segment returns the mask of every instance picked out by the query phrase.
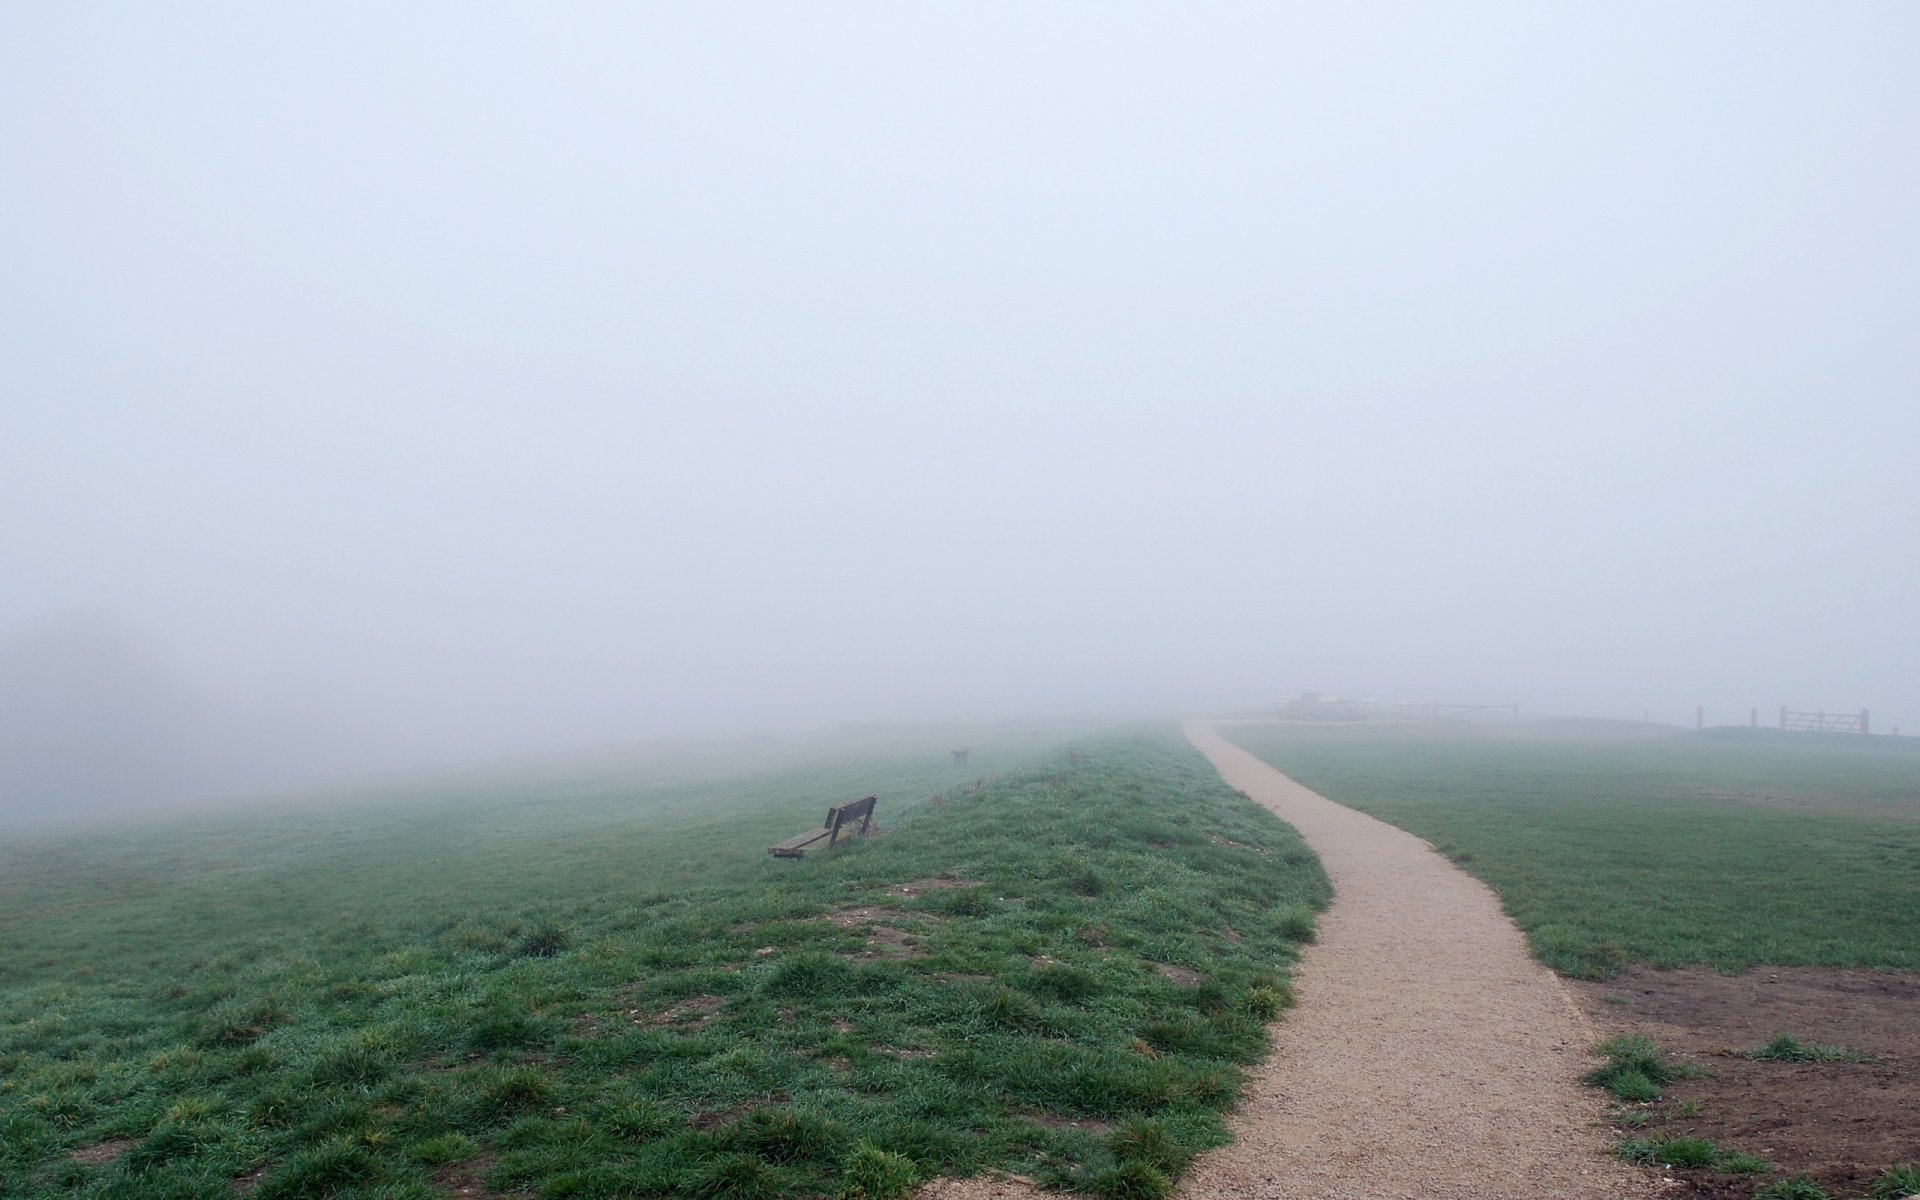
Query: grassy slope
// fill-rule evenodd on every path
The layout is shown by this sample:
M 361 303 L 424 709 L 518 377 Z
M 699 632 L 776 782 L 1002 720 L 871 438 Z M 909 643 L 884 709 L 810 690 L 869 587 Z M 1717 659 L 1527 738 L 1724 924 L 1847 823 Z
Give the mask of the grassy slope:
M 0 955 L 0 1195 L 229 1196 L 233 1179 L 257 1180 L 256 1196 L 428 1197 L 468 1179 L 547 1196 L 893 1194 L 905 1178 L 1004 1167 L 1110 1194 L 1150 1194 L 1198 1148 L 1224 1139 L 1219 1115 L 1265 1044 L 1260 1020 L 1286 1002 L 1285 971 L 1327 891 L 1317 864 L 1289 829 L 1227 790 L 1190 749 L 1172 742 L 1094 744 L 956 792 L 950 767 L 886 760 L 550 803 L 498 800 L 150 829 L 137 837 L 50 839 L 0 855 Z M 861 790 L 880 790 L 887 836 L 805 863 L 771 861 L 763 848 Z M 859 905 L 909 947 L 875 946 L 859 919 L 825 919 Z M 110 1162 L 69 1157 L 109 1138 L 131 1142 Z M 941 875 L 978 884 L 900 891 L 898 885 Z M 1154 962 L 1195 971 L 1198 981 L 1170 979 Z
M 1426 838 L 1493 886 L 1544 962 L 1569 975 L 1605 978 L 1635 960 L 1667 966 L 1700 962 L 1731 970 L 1758 963 L 1920 970 L 1920 756 L 1892 739 L 1828 738 L 1728 731 L 1646 738 L 1605 725 L 1526 728 L 1230 728 L 1234 740 L 1312 788 Z

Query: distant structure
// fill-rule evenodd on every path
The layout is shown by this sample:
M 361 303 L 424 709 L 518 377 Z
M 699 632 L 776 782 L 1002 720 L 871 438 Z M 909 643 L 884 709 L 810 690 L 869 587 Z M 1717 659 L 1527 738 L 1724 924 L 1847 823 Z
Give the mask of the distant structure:
M 1284 700 L 1277 703 L 1278 716 L 1283 720 L 1328 721 L 1350 721 L 1367 719 L 1377 706 L 1374 702 L 1347 700 L 1315 691 L 1308 691 L 1291 700 Z
M 958 766 L 962 766 L 966 765 L 970 751 L 970 747 L 950 750 L 950 754 L 954 765 Z
M 1518 704 L 1482 704 L 1478 703 L 1454 704 L 1432 702 L 1428 705 L 1429 711 L 1429 719 L 1437 720 L 1448 719 L 1460 719 L 1484 713 L 1505 714 L 1511 720 L 1518 721 Z
M 1779 728 L 1783 731 L 1806 731 L 1868 734 L 1870 730 L 1869 710 L 1863 709 L 1856 713 L 1829 713 L 1822 711 L 1793 711 L 1782 705 L 1779 710 Z
M 1518 704 L 1455 703 L 1403 700 L 1388 704 L 1372 699 L 1345 699 L 1319 692 L 1307 691 L 1293 699 L 1276 702 L 1277 714 L 1281 720 L 1306 721 L 1356 721 L 1379 720 L 1415 721 L 1457 720 L 1486 714 L 1503 714 L 1513 721 L 1518 719 Z

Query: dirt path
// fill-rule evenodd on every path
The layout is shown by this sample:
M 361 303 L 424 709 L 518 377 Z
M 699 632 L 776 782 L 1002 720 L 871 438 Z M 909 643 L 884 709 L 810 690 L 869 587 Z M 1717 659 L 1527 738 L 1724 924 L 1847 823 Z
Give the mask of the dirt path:
M 1235 1143 L 1198 1160 L 1181 1188 L 1186 1197 L 1248 1197 L 1305 1200 L 1629 1200 L 1652 1194 L 1653 1179 L 1610 1158 L 1600 1093 L 1578 1085 L 1594 1033 L 1557 977 L 1528 957 L 1523 939 L 1486 888 L 1412 835 L 1316 795 L 1196 721 L 1185 732 L 1227 782 L 1296 827 L 1321 857 L 1338 893 L 1294 976 L 1300 1002 L 1276 1029 L 1275 1051 L 1255 1076 L 1234 1125 Z

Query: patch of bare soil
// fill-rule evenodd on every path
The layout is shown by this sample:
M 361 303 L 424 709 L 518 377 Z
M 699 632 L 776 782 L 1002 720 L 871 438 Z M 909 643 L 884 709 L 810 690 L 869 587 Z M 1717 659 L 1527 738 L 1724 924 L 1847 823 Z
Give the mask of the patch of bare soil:
M 68 1154 L 69 1159 L 75 1162 L 92 1165 L 107 1163 L 116 1159 L 137 1144 L 135 1139 L 121 1138 L 109 1138 L 91 1145 L 75 1149 Z
M 1089 1118 L 1069 1119 L 1046 1113 L 1029 1111 L 1021 1111 L 1018 1115 L 1024 1119 L 1049 1129 L 1073 1128 L 1098 1135 L 1110 1133 L 1114 1127 L 1110 1122 Z
M 229 1187 L 231 1192 L 235 1196 L 247 1196 L 252 1194 L 256 1189 L 268 1170 L 268 1166 L 259 1166 L 231 1180 Z
M 885 889 L 886 894 L 905 898 L 909 898 L 927 891 L 964 888 L 980 886 L 982 881 L 978 880 L 936 876 L 893 885 Z
M 1805 1174 L 1835 1196 L 1861 1196 L 1870 1181 L 1895 1162 L 1920 1164 L 1920 976 L 1874 972 L 1768 967 L 1729 977 L 1700 967 L 1665 971 L 1639 967 L 1611 981 L 1572 984 L 1586 1011 L 1603 1035 L 1636 1034 L 1649 1038 L 1667 1054 L 1705 1070 L 1706 1076 L 1668 1084 L 1663 1102 L 1645 1107 L 1652 1119 L 1622 1135 L 1709 1138 L 1724 1149 L 1754 1152 L 1779 1166 L 1779 1172 L 1765 1176 L 1675 1170 L 1676 1184 L 1664 1195 L 1691 1200 L 1746 1200 L 1766 1179 Z M 1874 1062 L 1782 1063 L 1739 1057 L 1783 1032 L 1804 1043 L 1838 1046 L 1873 1056 Z
M 685 1029 L 700 1028 L 713 1019 L 714 1015 L 725 1005 L 725 998 L 713 995 L 700 995 L 682 1001 L 678 1004 L 661 1012 L 649 1015 L 638 1009 L 628 1014 L 637 1024 L 667 1025 Z
M 1187 968 L 1160 962 L 1151 962 L 1152 967 L 1160 975 L 1186 986 L 1193 986 L 1202 982 L 1204 977 L 1199 973 Z
M 498 1162 L 494 1155 L 482 1155 L 465 1161 L 446 1165 L 438 1170 L 433 1177 L 437 1189 L 447 1196 L 468 1200 L 510 1200 L 511 1194 L 495 1191 L 484 1183 L 484 1175 Z
M 920 920 L 919 915 L 897 909 L 869 906 L 836 909 L 824 917 L 828 922 L 842 928 L 857 929 L 864 927 L 865 945 L 862 952 L 843 952 L 843 956 L 870 959 L 923 957 L 917 937 L 896 925 L 877 923 L 895 920 Z
M 937 1179 L 922 1186 L 914 1192 L 914 1200 L 1028 1200 L 1047 1195 L 1039 1190 L 1032 1180 L 1018 1175 L 984 1175 L 965 1179 Z

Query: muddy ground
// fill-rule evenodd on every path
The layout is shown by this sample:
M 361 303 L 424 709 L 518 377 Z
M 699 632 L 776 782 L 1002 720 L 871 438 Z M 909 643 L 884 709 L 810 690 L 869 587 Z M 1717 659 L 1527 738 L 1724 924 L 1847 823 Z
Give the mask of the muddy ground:
M 1645 1107 L 1650 1119 L 1636 1128 L 1621 1125 L 1615 1136 L 1710 1138 L 1723 1149 L 1748 1151 L 1772 1161 L 1779 1169 L 1765 1175 L 1737 1175 L 1705 1170 L 1673 1170 L 1666 1195 L 1679 1199 L 1746 1200 L 1768 1182 L 1790 1175 L 1807 1175 L 1838 1200 L 1864 1197 L 1871 1180 L 1896 1162 L 1920 1165 L 1920 975 L 1793 968 L 1755 968 L 1734 977 L 1699 968 L 1663 971 L 1637 968 L 1609 982 L 1571 984 L 1587 1012 L 1605 1036 L 1631 1033 L 1650 1037 L 1665 1053 L 1703 1069 L 1703 1077 L 1670 1083 L 1662 1101 Z M 1783 1032 L 1801 1041 L 1843 1047 L 1873 1056 L 1873 1062 L 1781 1063 L 1739 1057 Z

